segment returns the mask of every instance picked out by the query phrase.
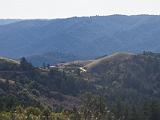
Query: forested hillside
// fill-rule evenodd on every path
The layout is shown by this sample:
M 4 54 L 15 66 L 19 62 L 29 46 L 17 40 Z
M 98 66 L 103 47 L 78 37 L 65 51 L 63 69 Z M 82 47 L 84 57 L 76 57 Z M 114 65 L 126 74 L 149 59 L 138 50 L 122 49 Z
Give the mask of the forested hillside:
M 27 57 L 35 55 L 43 55 L 50 52 L 56 53 L 60 53 L 64 54 L 66 53 L 71 55 L 76 56 L 81 59 L 88 59 L 93 58 L 120 51 L 125 51 L 129 52 L 138 53 L 144 50 L 150 50 L 154 52 L 159 52 L 159 43 L 158 39 L 160 38 L 159 33 L 160 29 L 159 28 L 160 16 L 148 15 L 129 16 L 121 15 L 112 15 L 110 16 L 104 16 L 82 17 L 76 17 L 64 19 L 38 20 L 22 20 L 18 22 L 15 22 L 11 24 L 0 26 L 0 56 L 4 56 L 14 58 L 19 58 L 23 56 Z M 67 57 L 65 60 L 68 61 Z
M 106 56 L 100 57 L 94 60 L 84 61 L 80 61 L 58 64 L 54 66 L 33 67 L 25 58 L 21 58 L 19 61 L 1 57 L 0 62 L 0 119 L 5 120 L 10 120 L 14 119 L 19 120 L 31 119 L 32 120 L 41 120 L 45 119 L 52 120 L 58 119 L 63 120 L 69 119 L 70 120 L 137 120 L 160 120 L 160 91 L 159 87 L 160 83 L 159 79 L 160 77 L 160 53 L 144 52 L 142 54 L 122 53 L 116 53 L 110 56 Z

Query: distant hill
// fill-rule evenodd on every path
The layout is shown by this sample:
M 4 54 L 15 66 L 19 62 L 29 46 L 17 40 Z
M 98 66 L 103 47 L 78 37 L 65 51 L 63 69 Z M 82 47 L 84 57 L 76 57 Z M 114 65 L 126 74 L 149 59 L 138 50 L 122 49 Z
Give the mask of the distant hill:
M 56 52 L 58 53 L 48 52 L 50 53 L 47 53 L 39 55 L 35 55 L 27 57 L 26 58 L 27 60 L 35 66 L 41 66 L 49 64 L 50 65 L 54 65 L 60 63 L 68 62 L 73 61 L 81 58 L 74 55 L 65 53 L 60 53 Z
M 5 25 L 17 22 L 22 21 L 19 19 L 0 19 L 0 25 Z
M 76 17 L 64 19 L 42 20 L 24 20 L 10 24 L 0 26 L 0 56 L 6 56 L 15 58 L 19 58 L 23 56 L 28 56 L 44 54 L 49 52 L 60 53 L 67 53 L 75 55 L 81 57 L 81 59 L 87 59 L 94 58 L 108 54 L 108 55 L 112 53 L 121 51 L 132 52 L 136 53 L 145 50 L 150 50 L 154 52 L 160 52 L 160 48 L 158 39 L 160 38 L 159 33 L 160 29 L 160 16 L 148 15 L 127 16 L 123 15 L 113 15 L 109 16 L 104 16 L 82 17 Z

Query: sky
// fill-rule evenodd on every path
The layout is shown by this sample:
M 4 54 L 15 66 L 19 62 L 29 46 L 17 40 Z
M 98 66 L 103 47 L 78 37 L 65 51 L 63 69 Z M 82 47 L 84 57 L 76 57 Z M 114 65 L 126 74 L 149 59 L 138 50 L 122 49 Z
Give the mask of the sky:
M 160 0 L 0 0 L 0 18 L 18 18 L 25 19 L 46 18 L 50 19 L 55 18 L 63 18 L 79 16 L 88 16 L 103 15 L 122 14 L 129 15 L 146 14 L 159 15 L 160 13 Z

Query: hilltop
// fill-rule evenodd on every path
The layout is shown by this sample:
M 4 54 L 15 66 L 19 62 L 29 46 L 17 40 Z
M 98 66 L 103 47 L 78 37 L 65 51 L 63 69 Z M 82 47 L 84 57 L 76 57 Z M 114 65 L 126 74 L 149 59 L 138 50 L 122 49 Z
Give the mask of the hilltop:
M 0 57 L 0 62 L 4 62 L 12 64 L 19 64 L 19 61 L 16 60 L 3 57 Z
M 106 67 L 104 65 L 108 63 L 109 62 L 120 61 L 118 62 L 122 61 L 120 62 L 131 59 L 133 58 L 135 54 L 129 53 L 115 53 L 113 54 L 108 56 L 102 57 L 98 59 L 94 60 L 90 63 L 85 66 L 86 69 L 90 71 L 96 69 L 98 66 L 98 68 L 101 67 Z

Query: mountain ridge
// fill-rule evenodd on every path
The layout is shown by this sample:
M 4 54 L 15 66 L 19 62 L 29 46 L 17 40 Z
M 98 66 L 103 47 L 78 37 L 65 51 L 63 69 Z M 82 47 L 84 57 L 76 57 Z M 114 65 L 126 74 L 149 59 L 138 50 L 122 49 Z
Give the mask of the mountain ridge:
M 19 22 L 6 25 L 0 27 L 0 45 L 1 50 L 0 55 L 2 56 L 6 56 L 15 58 L 19 58 L 23 56 L 28 56 L 37 55 L 49 52 L 61 52 L 65 51 L 71 54 L 77 54 L 77 56 L 81 56 L 82 59 L 88 59 L 97 57 L 106 54 L 110 54 L 118 51 L 139 52 L 148 49 L 149 50 L 158 51 L 158 44 L 150 46 L 148 42 L 150 42 L 154 43 L 155 39 L 152 34 L 149 34 L 149 32 L 143 30 L 147 30 L 142 28 L 141 33 L 138 33 L 142 26 L 152 26 L 152 29 L 150 33 L 156 34 L 158 40 L 158 36 L 156 33 L 160 30 L 155 28 L 160 25 L 158 25 L 159 20 L 160 16 L 151 16 L 147 15 L 137 16 L 111 15 L 113 16 L 104 16 L 82 17 L 75 17 L 66 19 L 44 20 L 23 20 Z M 137 48 L 137 44 L 142 44 L 145 38 L 140 37 L 144 35 L 148 36 L 147 41 L 142 45 L 145 47 Z M 126 34 L 126 31 L 131 31 L 134 30 L 134 36 L 130 32 Z M 153 27 L 152 24 L 156 24 Z M 132 44 L 129 44 L 129 40 Z M 141 42 L 139 42 L 141 38 Z M 157 46 L 154 48 L 153 46 Z

